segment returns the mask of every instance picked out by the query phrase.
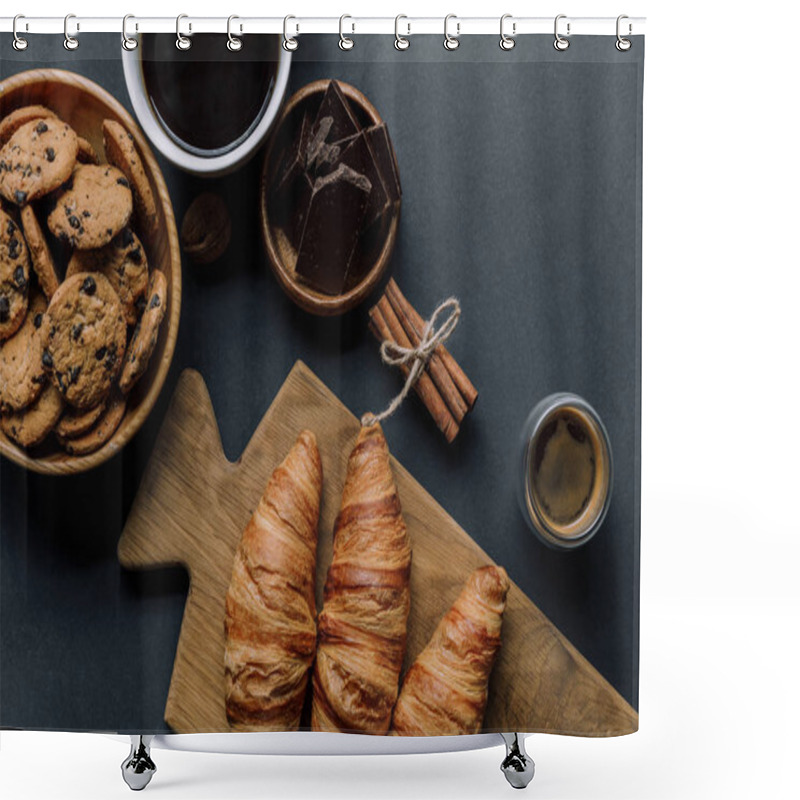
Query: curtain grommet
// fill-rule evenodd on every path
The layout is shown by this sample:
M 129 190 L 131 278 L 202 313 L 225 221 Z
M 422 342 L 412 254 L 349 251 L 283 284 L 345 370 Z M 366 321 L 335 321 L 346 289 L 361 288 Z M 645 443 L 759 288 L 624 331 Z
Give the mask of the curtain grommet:
M 135 50 L 138 46 L 138 39 L 127 35 L 127 24 L 129 19 L 134 19 L 134 15 L 130 14 L 127 14 L 123 17 L 121 39 L 121 45 L 123 49 L 129 52 Z
M 515 39 L 513 38 L 516 34 L 516 23 L 512 21 L 512 35 L 505 34 L 505 21 L 508 19 L 513 19 L 513 15 L 509 14 L 503 14 L 500 19 L 500 38 L 499 45 L 501 49 L 507 52 L 513 49 L 516 43 Z
M 410 23 L 407 23 L 407 30 L 406 37 L 400 36 L 399 29 L 399 23 L 401 19 L 407 19 L 406 15 L 402 14 L 395 17 L 395 38 L 394 47 L 399 51 L 406 51 L 410 46 L 410 41 L 407 37 L 410 36 Z
M 63 45 L 66 50 L 73 51 L 79 47 L 79 43 L 78 39 L 69 33 L 69 21 L 76 18 L 76 14 L 67 14 L 64 19 L 64 40 Z M 76 23 L 76 32 L 79 32 L 79 23 Z
M 449 51 L 455 51 L 460 45 L 459 37 L 460 33 L 460 22 L 459 22 L 456 14 L 449 14 L 445 17 L 444 24 L 444 37 L 443 46 Z M 456 35 L 450 35 L 448 27 L 451 19 L 456 19 Z
M 617 17 L 616 24 L 616 39 L 615 46 L 618 51 L 622 52 L 626 52 L 630 50 L 632 46 L 631 39 L 621 36 L 621 21 L 630 18 L 624 14 Z M 628 29 L 628 34 L 630 35 L 632 31 L 632 26 L 629 22 Z
M 560 14 L 555 17 L 554 24 L 554 47 L 557 51 L 562 52 L 566 51 L 570 45 L 569 39 L 561 35 L 559 32 L 559 21 L 568 17 L 564 14 Z M 570 35 L 570 30 L 571 24 L 567 21 L 567 37 Z
M 180 26 L 182 19 L 188 18 L 188 14 L 179 14 L 176 19 L 176 48 L 182 51 L 186 51 L 190 49 L 192 45 L 191 39 L 181 33 Z M 191 34 L 191 22 L 189 25 L 189 31 Z
M 298 40 L 288 34 L 288 25 L 290 20 L 296 20 L 296 16 L 288 15 L 284 18 L 283 31 L 283 41 L 282 45 L 284 50 L 288 52 L 292 52 L 296 51 L 298 47 Z M 299 27 L 296 23 L 295 26 L 296 32 L 299 31 Z
M 27 18 L 21 14 L 14 15 L 12 27 L 13 39 L 12 45 L 15 50 L 19 52 L 26 50 L 29 44 L 27 40 L 19 35 L 18 28 L 18 21 Z M 26 31 L 27 29 L 27 22 L 26 24 Z
M 228 17 L 227 26 L 227 34 L 228 40 L 226 44 L 228 50 L 232 52 L 237 52 L 241 50 L 243 46 L 242 39 L 232 34 L 231 26 L 233 21 L 240 18 L 236 15 L 232 15 Z M 240 34 L 242 31 L 242 27 L 240 24 Z

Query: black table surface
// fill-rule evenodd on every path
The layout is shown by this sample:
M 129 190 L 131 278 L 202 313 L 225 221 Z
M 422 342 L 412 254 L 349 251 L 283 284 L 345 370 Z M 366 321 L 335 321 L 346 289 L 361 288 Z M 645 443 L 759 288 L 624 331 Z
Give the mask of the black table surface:
M 290 93 L 313 79 L 334 77 L 361 88 L 387 121 L 397 155 L 404 194 L 400 230 L 390 272 L 423 315 L 451 294 L 459 297 L 463 314 L 450 348 L 481 394 L 455 443 L 447 444 L 416 397 L 384 425 L 393 453 L 635 708 L 638 703 L 641 295 L 641 114 L 644 41 L 637 37 L 630 53 L 616 52 L 612 37 L 576 37 L 566 53 L 555 52 L 550 36 L 525 37 L 511 53 L 499 50 L 496 37 L 466 37 L 458 51 L 447 53 L 438 37 L 416 37 L 406 53 L 396 52 L 389 37 L 357 37 L 354 50 L 343 54 L 332 36 L 305 36 L 291 66 Z M 184 367 L 198 368 L 209 386 L 227 456 L 236 459 L 297 358 L 303 359 L 355 414 L 382 408 L 400 387 L 400 374 L 382 364 L 366 323 L 369 302 L 343 317 L 319 319 L 297 309 L 276 284 L 262 248 L 257 210 L 261 152 L 248 165 L 223 179 L 194 179 L 161 160 L 178 222 L 196 194 L 209 189 L 224 196 L 233 219 L 233 242 L 221 261 L 203 268 L 184 259 L 182 313 L 175 359 L 158 403 L 144 427 L 122 454 L 86 475 L 44 478 L 0 459 L 0 726 L 15 728 L 140 731 L 166 730 L 163 714 L 189 578 L 179 568 L 137 573 L 120 568 L 116 544 L 178 375 Z M 586 398 L 599 412 L 610 434 L 616 476 L 609 515 L 597 537 L 574 552 L 550 551 L 531 534 L 516 504 L 517 448 L 523 422 L 537 401 L 554 391 L 572 391 Z M 23 54 L 0 42 L 0 79 L 37 65 L 72 69 L 100 83 L 130 109 L 115 35 L 86 35 L 76 53 L 66 53 L 58 36 L 34 36 Z

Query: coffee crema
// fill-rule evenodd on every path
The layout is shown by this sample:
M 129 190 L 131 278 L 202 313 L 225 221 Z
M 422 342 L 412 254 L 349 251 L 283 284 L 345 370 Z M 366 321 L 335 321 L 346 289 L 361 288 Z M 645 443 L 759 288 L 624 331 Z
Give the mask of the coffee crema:
M 255 36 L 247 38 L 246 51 L 231 52 L 226 48 L 227 35 L 205 33 L 192 38 L 192 48 L 183 52 L 176 48 L 174 34 L 146 34 L 141 37 L 143 79 L 151 106 L 165 130 L 181 147 L 200 155 L 217 155 L 233 149 L 251 133 L 263 115 L 273 91 L 280 57 L 279 36 Z
M 550 545 L 573 547 L 591 537 L 603 521 L 610 498 L 612 471 L 610 445 L 602 423 L 594 410 L 578 396 L 564 394 L 547 397 L 534 409 L 523 432 L 524 485 L 521 497 L 521 505 L 532 527 Z

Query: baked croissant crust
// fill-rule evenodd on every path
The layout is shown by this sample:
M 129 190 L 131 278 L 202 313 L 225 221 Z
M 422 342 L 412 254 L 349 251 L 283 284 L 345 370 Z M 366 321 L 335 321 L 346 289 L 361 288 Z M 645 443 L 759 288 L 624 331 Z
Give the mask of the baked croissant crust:
M 487 701 L 489 676 L 501 642 L 502 619 L 510 584 L 505 569 L 489 565 L 473 572 L 453 605 L 440 622 L 431 639 L 407 673 L 394 711 L 392 733 L 396 735 L 445 735 L 474 734 L 480 732 Z
M 236 553 L 226 601 L 225 632 L 226 713 L 232 728 L 242 731 L 290 731 L 298 728 L 316 643 L 314 586 L 322 478 L 321 461 L 314 433 L 302 431 L 285 459 L 274 471 L 255 511 L 245 528 Z
M 380 734 L 387 733 L 398 692 L 399 677 L 405 653 L 407 622 L 410 605 L 409 583 L 411 559 L 411 549 L 390 464 L 388 448 L 380 424 L 362 428 L 349 459 L 340 512 L 335 523 L 332 561 L 325 584 L 323 608 L 318 618 L 319 640 L 313 680 L 312 729 L 316 731 L 343 731 Z

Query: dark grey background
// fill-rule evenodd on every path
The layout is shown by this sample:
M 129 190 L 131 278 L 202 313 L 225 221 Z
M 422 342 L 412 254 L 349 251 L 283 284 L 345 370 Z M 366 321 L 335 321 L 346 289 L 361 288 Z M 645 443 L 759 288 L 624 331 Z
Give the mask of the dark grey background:
M 402 220 L 391 272 L 423 315 L 449 294 L 459 296 L 464 314 L 450 347 L 481 393 L 456 442 L 449 446 L 415 397 L 384 427 L 394 454 L 635 707 L 638 703 L 638 662 L 641 244 L 641 110 L 644 39 L 637 37 L 630 53 L 617 53 L 611 37 L 577 37 L 565 53 L 556 53 L 550 36 L 526 37 L 508 54 L 499 49 L 496 37 L 468 37 L 454 54 L 445 51 L 438 37 L 414 37 L 410 51 L 397 54 L 389 37 L 357 37 L 354 51 L 341 53 L 334 37 L 304 37 L 292 65 L 290 92 L 318 77 L 339 77 L 364 91 L 389 124 L 404 190 Z M 296 359 L 303 358 L 355 413 L 382 408 L 400 386 L 399 373 L 381 365 L 376 343 L 366 329 L 368 303 L 340 319 L 317 319 L 297 309 L 280 290 L 263 255 L 257 218 L 260 153 L 248 167 L 220 181 L 190 178 L 162 161 L 179 223 L 188 204 L 203 189 L 224 195 L 233 217 L 233 243 L 223 260 L 207 268 L 184 263 L 183 308 L 177 349 L 167 385 L 148 423 L 120 456 L 86 475 L 54 478 L 34 475 L 3 459 L 0 463 L 0 726 L 80 730 L 164 730 L 163 713 L 188 583 L 181 569 L 132 574 L 118 566 L 115 547 L 175 381 L 184 366 L 199 369 L 208 384 L 228 457 L 236 459 Z M 525 416 L 542 396 L 561 390 L 576 391 L 596 407 L 609 430 L 615 461 L 615 486 L 610 512 L 598 536 L 575 552 L 547 550 L 529 531 L 515 503 L 516 447 Z M 32 37 L 27 53 L 0 42 L 0 78 L 42 64 L 76 70 L 101 83 L 130 109 L 118 54 L 120 37 L 90 35 L 75 54 L 66 54 L 58 37 Z

